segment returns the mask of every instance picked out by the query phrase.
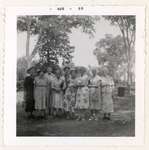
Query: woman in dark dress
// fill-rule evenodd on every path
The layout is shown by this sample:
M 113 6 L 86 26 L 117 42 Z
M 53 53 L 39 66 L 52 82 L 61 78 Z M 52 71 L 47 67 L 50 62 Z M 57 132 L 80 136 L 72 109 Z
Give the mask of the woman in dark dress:
M 35 108 L 34 107 L 34 76 L 33 78 L 35 70 L 32 66 L 32 68 L 29 68 L 27 71 L 27 75 L 24 81 L 24 92 L 25 106 L 25 110 L 27 113 L 28 118 L 33 118 L 33 112 Z

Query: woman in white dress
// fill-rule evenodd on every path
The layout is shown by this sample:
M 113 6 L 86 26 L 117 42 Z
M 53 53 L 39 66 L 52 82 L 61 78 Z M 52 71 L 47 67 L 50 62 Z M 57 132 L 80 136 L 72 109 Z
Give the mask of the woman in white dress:
M 97 73 L 96 69 L 92 69 L 92 75 L 93 75 L 91 79 L 90 80 L 89 87 L 88 85 L 89 89 L 90 99 L 90 104 L 91 116 L 89 120 L 94 120 L 92 119 L 96 120 L 98 119 L 97 116 L 98 113 L 101 108 L 101 86 L 100 88 L 101 84 L 101 79 L 97 74 Z
M 45 78 L 43 70 L 38 70 L 38 74 L 39 74 L 36 78 L 35 76 L 34 87 L 35 85 L 34 89 L 34 93 L 35 105 L 35 109 L 38 111 L 42 112 L 42 116 L 45 117 L 46 117 L 47 113 L 46 114 L 47 108 L 47 104 L 48 90 L 47 92 L 48 86 L 48 81 L 46 77 Z
M 102 77 L 102 109 L 104 114 L 103 119 L 105 119 L 110 120 L 111 116 L 111 114 L 114 110 L 113 105 L 113 99 L 112 95 L 113 93 L 114 83 L 112 79 L 108 74 L 108 72 L 106 69 L 102 72 L 104 72 L 104 77 Z
M 64 79 L 61 75 L 61 71 L 60 68 L 57 68 L 55 74 L 56 72 L 54 79 L 53 77 L 52 86 L 52 104 L 53 112 L 53 116 L 60 116 L 61 113 L 62 115 L 63 109 L 63 93 Z

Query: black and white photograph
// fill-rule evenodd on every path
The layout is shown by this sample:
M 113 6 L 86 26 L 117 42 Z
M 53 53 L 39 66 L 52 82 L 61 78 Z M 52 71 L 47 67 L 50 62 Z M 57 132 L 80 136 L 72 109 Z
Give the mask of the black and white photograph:
M 135 50 L 136 28 L 136 15 L 19 15 L 16 20 L 17 28 L 17 67 L 16 72 L 17 76 L 16 81 L 16 136 L 40 136 L 65 137 L 69 136 L 78 137 L 135 137 Z M 83 7 L 79 7 L 80 11 L 83 10 Z

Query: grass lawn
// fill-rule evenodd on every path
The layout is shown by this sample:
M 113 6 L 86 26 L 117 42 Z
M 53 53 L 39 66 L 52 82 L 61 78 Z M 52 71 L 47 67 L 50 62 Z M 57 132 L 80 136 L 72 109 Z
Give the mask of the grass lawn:
M 104 121 L 101 119 L 101 115 L 99 115 L 99 120 L 97 121 L 87 121 L 89 120 L 83 121 L 70 120 L 60 119 L 50 119 L 50 118 L 46 120 L 42 119 L 40 120 L 34 119 L 30 120 L 26 119 L 24 110 L 23 109 L 21 103 L 22 105 L 22 100 L 19 98 L 23 98 L 19 92 L 17 97 L 19 102 L 17 105 L 17 136 L 113 136 L 111 137 L 121 136 L 125 137 L 126 136 L 134 136 L 135 134 L 135 116 L 134 114 L 135 102 L 134 98 L 116 99 L 114 100 L 115 111 L 112 115 L 112 119 L 109 121 Z

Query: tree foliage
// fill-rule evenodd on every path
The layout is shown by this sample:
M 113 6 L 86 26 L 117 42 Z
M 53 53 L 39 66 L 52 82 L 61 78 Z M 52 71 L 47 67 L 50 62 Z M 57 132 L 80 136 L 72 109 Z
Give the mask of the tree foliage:
M 30 34 L 33 35 L 40 33 L 39 32 L 39 27 L 40 29 L 38 18 L 35 16 L 18 16 L 17 21 L 17 31 L 20 32 L 26 32 L 29 24 L 30 28 Z
M 108 69 L 109 73 L 109 75 L 113 77 L 114 79 L 121 76 L 121 70 L 124 75 L 124 73 L 126 68 L 124 67 L 127 61 L 126 56 L 125 57 L 126 52 L 122 36 L 118 35 L 119 36 L 114 37 L 111 35 L 108 34 L 104 36 L 106 37 L 102 39 L 96 43 L 96 49 L 94 50 L 94 54 L 96 55 L 99 65 L 100 66 Z M 119 69 L 122 68 L 124 69 Z
M 103 16 L 106 20 L 110 21 L 111 24 L 114 25 L 118 26 L 121 32 L 123 39 L 124 45 L 126 50 L 127 66 L 127 79 L 129 85 L 132 81 L 131 80 L 131 73 L 134 63 L 134 53 L 135 41 L 135 37 L 136 23 L 135 16 Z
M 117 25 L 119 28 L 122 34 L 123 39 L 125 44 L 127 44 L 124 46 L 129 47 L 127 46 L 131 47 L 134 47 L 135 41 L 135 28 L 136 30 L 135 16 L 104 16 L 104 18 L 110 21 L 112 25 Z
M 99 17 L 95 16 L 96 17 L 86 16 L 71 16 L 55 15 L 52 15 L 48 16 L 31 16 L 19 17 L 17 23 L 19 32 L 20 31 L 26 31 L 27 29 L 27 25 L 30 24 L 30 34 L 38 34 L 38 39 L 34 49 L 30 57 L 31 58 L 33 58 L 38 52 L 42 61 L 56 64 L 58 63 L 58 59 L 59 57 L 63 58 L 64 61 L 69 62 L 70 62 L 73 56 L 74 47 L 71 45 L 69 39 L 68 34 L 71 33 L 72 29 L 75 28 L 80 28 L 83 32 L 88 34 L 92 37 L 95 31 L 94 26 L 96 20 L 99 20 Z M 28 20 L 30 20 L 30 23 L 28 23 Z

